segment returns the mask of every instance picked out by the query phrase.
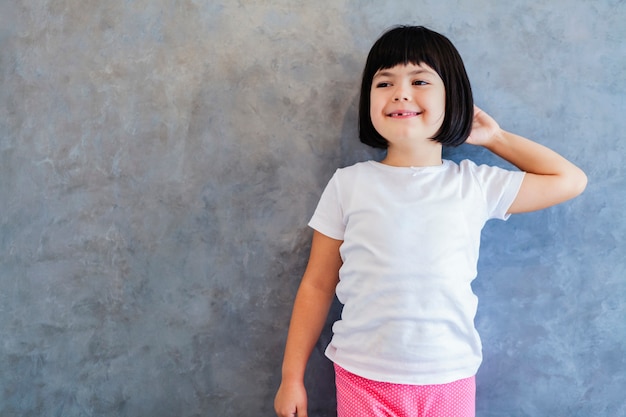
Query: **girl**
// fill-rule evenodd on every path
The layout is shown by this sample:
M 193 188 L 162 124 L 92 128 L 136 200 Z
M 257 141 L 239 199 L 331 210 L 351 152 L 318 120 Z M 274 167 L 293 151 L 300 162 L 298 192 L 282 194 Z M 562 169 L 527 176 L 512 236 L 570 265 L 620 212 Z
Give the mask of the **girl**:
M 335 292 L 343 307 L 341 318 L 333 325 L 333 337 L 325 353 L 335 365 L 338 416 L 433 416 L 475 416 L 475 375 L 481 362 L 481 343 L 473 323 L 478 302 L 470 286 L 476 274 L 481 229 L 487 220 L 549 207 L 579 195 L 586 186 L 586 176 L 579 168 L 548 148 L 501 129 L 492 118 L 474 105 L 469 81 L 459 53 L 447 38 L 423 27 L 397 27 L 384 34 L 372 47 L 364 69 L 359 110 L 359 136 L 363 143 L 388 150 L 383 160 L 362 162 L 337 171 L 328 184 L 309 224 L 314 230 L 310 258 L 295 300 L 282 369 L 282 381 L 274 402 L 278 417 L 307 416 L 307 399 L 303 380 L 307 362 L 322 329 Z M 465 141 L 484 147 L 518 167 L 521 171 L 509 171 L 464 160 L 459 164 L 442 159 L 442 146 L 457 146 Z

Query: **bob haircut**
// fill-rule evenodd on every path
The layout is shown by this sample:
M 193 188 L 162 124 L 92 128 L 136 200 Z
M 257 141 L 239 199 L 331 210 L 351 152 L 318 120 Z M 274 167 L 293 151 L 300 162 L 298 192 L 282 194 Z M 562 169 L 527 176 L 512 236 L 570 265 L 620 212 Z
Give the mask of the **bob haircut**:
M 370 95 L 374 75 L 380 70 L 391 68 L 399 64 L 425 64 L 434 69 L 443 81 L 445 92 L 445 115 L 441 127 L 432 139 L 446 146 L 457 146 L 465 142 L 471 131 L 473 116 L 473 99 L 470 83 L 462 60 L 459 53 L 449 39 L 440 34 L 421 26 L 398 26 L 389 30 L 380 37 L 371 48 L 364 69 L 359 101 L 359 137 L 361 142 L 376 148 L 388 149 L 388 141 L 377 132 L 372 123 L 370 113 Z

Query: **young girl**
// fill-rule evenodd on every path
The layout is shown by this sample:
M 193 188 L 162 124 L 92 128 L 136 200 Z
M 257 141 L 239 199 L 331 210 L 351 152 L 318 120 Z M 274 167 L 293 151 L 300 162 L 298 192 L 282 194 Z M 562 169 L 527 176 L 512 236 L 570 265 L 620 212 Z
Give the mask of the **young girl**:
M 400 416 L 463 417 L 475 415 L 475 375 L 481 362 L 481 343 L 473 323 L 478 302 L 470 286 L 476 275 L 481 230 L 487 220 L 545 208 L 578 196 L 586 186 L 586 176 L 579 168 L 548 148 L 501 129 L 491 117 L 473 105 L 472 93 L 462 60 L 449 39 L 424 27 L 397 27 L 384 34 L 372 47 L 364 69 L 359 110 L 359 133 L 362 143 L 387 150 L 384 160 L 362 162 L 336 171 L 327 186 L 309 224 L 314 230 L 310 258 L 295 300 L 282 369 L 282 382 L 275 399 L 275 410 L 280 417 L 307 416 L 307 398 L 303 380 L 307 361 L 319 336 L 335 293 L 344 306 L 340 320 L 333 325 L 333 337 L 325 353 L 335 365 L 338 417 Z M 458 164 L 442 159 L 442 146 L 456 146 L 466 142 L 484 147 L 518 167 L 521 171 L 510 171 L 465 160 Z

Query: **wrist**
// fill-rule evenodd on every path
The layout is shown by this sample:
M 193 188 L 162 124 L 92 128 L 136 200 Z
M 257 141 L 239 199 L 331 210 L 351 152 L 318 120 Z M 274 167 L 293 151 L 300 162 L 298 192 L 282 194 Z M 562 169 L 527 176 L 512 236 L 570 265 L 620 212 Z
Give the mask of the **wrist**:
M 304 378 L 302 377 L 296 377 L 283 375 L 282 379 L 281 380 L 281 385 L 284 387 L 299 387 L 304 386 Z
M 483 146 L 488 149 L 492 151 L 500 145 L 504 143 L 506 140 L 506 133 L 503 129 L 499 128 L 489 137 L 489 138 Z
M 297 384 L 303 384 L 304 380 L 304 371 L 300 371 L 291 369 L 287 369 L 283 368 L 282 373 L 282 383 L 286 385 Z

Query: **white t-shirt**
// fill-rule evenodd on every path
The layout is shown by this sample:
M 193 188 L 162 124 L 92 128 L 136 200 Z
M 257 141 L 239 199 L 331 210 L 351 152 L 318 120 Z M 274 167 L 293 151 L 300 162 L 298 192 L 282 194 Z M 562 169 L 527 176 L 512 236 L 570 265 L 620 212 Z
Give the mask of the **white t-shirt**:
M 369 379 L 402 384 L 434 384 L 447 383 L 475 375 L 482 360 L 481 342 L 473 324 L 478 302 L 469 285 L 476 276 L 481 230 L 487 220 L 493 218 L 508 219 L 507 211 L 518 192 L 524 173 L 484 165 L 478 166 L 467 159 L 458 164 L 445 159 L 440 166 L 416 168 L 388 166 L 374 161 L 361 162 L 349 167 L 337 170 L 325 189 L 309 225 L 324 235 L 343 241 L 339 251 L 343 261 L 336 293 L 339 300 L 344 306 L 341 318 L 333 325 L 333 337 L 325 353 L 335 363 L 353 373 Z

